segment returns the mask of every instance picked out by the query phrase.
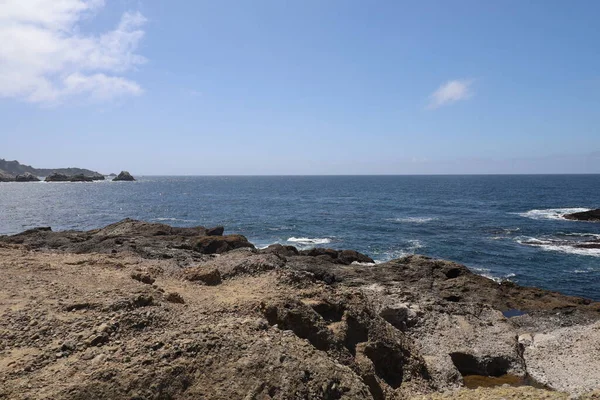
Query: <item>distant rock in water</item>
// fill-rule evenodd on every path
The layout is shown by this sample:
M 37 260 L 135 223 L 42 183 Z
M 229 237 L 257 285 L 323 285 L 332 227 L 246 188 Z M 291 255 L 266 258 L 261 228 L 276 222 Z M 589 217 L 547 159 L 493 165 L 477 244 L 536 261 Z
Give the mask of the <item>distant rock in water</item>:
M 15 181 L 18 182 L 39 182 L 40 180 L 39 178 L 34 175 L 30 173 L 24 173 L 26 174 L 18 175 L 16 176 Z
M 4 171 L 0 170 L 0 182 L 14 182 L 15 180 L 14 176 Z
M 72 176 L 68 176 L 64 174 L 58 173 L 54 173 L 44 179 L 47 182 L 92 182 L 98 180 L 105 180 L 104 176 L 100 175 L 87 176 L 83 174 L 77 174 Z
M 70 177 L 69 181 L 72 182 L 93 182 L 95 179 L 92 177 L 88 177 L 82 174 L 78 174 L 71 177 Z
M 570 214 L 566 214 L 564 217 L 565 219 L 582 221 L 599 222 L 600 222 L 600 209 L 593 209 L 595 210 L 591 210 L 582 212 L 578 212 Z
M 17 161 L 8 161 L 0 158 L 0 170 L 13 176 L 29 173 L 35 176 L 48 176 L 54 173 L 59 173 L 68 176 L 82 174 L 86 176 L 94 176 L 101 175 L 100 173 L 88 169 L 69 167 L 71 168 L 35 168 L 29 165 L 21 164 Z
M 53 173 L 45 178 L 45 181 L 48 182 L 68 182 L 70 179 L 70 177 L 66 175 L 58 173 Z
M 115 178 L 114 177 L 113 181 L 135 181 L 135 178 L 127 171 L 121 171 L 119 175 Z

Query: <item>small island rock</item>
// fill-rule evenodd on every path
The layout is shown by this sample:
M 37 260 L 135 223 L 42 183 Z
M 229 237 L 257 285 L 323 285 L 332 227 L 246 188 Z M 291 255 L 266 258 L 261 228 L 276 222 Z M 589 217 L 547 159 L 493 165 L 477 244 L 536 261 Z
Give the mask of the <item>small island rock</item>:
M 53 173 L 45 178 L 45 181 L 48 182 L 68 182 L 70 179 L 71 178 L 66 175 L 58 173 Z
M 112 180 L 114 181 L 135 181 L 135 178 L 127 171 L 121 171 L 117 177 Z
M 16 176 L 15 181 L 18 182 L 39 182 L 40 180 L 39 178 L 30 173 L 24 173 L 26 174 L 18 175 Z

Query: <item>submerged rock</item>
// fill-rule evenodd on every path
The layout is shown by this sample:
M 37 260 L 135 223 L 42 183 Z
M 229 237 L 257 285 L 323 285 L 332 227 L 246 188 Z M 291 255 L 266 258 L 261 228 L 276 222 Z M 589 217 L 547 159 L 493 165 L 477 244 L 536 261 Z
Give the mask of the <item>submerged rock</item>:
M 588 211 L 566 214 L 564 217 L 565 219 L 581 221 L 600 222 L 600 209 L 594 209 Z
M 121 171 L 118 176 L 117 176 L 112 180 L 115 181 L 135 181 L 135 178 L 127 171 Z

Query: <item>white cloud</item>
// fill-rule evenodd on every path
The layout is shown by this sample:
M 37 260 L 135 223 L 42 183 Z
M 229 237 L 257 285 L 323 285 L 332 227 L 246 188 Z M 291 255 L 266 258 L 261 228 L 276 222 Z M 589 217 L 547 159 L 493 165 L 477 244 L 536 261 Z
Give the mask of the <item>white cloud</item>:
M 146 20 L 139 12 L 124 14 L 115 29 L 99 35 L 83 35 L 79 26 L 82 21 L 91 17 L 104 6 L 104 0 L 2 0 L 0 5 L 0 96 L 45 104 L 57 104 L 75 96 L 83 96 L 95 100 L 104 101 L 125 95 L 139 95 L 144 91 L 137 83 L 119 75 L 134 68 L 146 60 L 135 51 L 144 35 L 142 27 Z
M 434 109 L 454 103 L 454 102 L 467 99 L 472 96 L 471 86 L 474 80 L 466 79 L 462 80 L 451 80 L 442 85 L 431 95 L 429 104 L 427 108 Z

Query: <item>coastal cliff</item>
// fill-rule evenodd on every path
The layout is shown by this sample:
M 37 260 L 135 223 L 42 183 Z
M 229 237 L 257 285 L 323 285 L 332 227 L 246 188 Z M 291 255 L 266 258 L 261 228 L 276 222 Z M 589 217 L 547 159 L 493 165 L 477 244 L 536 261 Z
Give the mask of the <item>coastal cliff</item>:
M 55 173 L 68 176 L 81 175 L 88 177 L 95 177 L 103 175 L 93 170 L 72 167 L 66 168 L 56 168 L 52 169 L 42 168 L 35 168 L 29 165 L 22 164 L 17 161 L 11 161 L 0 159 L 0 178 L 1 180 L 3 175 L 10 177 L 14 177 L 18 175 L 22 175 L 29 174 L 37 177 L 39 176 L 46 177 Z
M 291 246 L 274 245 L 258 250 L 242 235 L 225 235 L 222 227 L 181 228 L 127 219 L 97 230 L 55 232 L 46 227 L 0 238 L 0 269 L 4 277 L 0 300 L 0 399 L 193 399 L 266 399 L 271 398 L 362 399 L 431 398 L 568 398 L 574 396 L 593 398 L 600 385 L 600 304 L 587 299 L 487 279 L 456 263 L 413 255 L 377 265 L 367 256 L 350 250 L 320 249 L 301 251 Z M 479 385 L 507 384 L 536 386 L 465 389 Z

